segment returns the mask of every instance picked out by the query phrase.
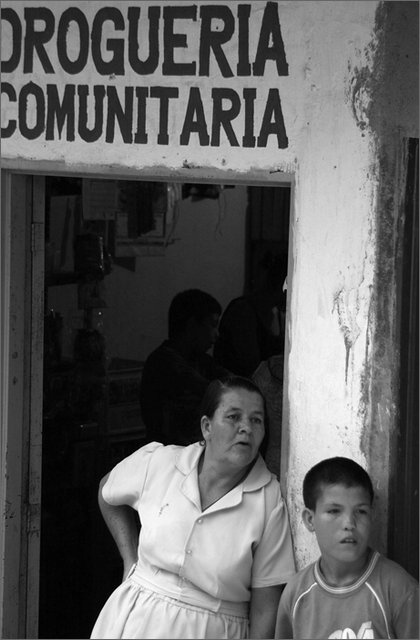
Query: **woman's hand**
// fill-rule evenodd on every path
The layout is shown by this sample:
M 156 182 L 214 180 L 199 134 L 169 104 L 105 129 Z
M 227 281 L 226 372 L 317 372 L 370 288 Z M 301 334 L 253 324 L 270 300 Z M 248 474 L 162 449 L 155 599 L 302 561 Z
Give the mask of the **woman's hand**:
M 122 581 L 124 582 L 135 565 L 137 561 L 137 557 L 133 562 L 128 561 L 124 561 L 124 565 L 123 576 Z
M 274 586 L 261 588 L 252 588 L 251 595 L 249 621 L 249 638 L 254 639 L 270 639 L 274 638 L 275 626 L 279 601 L 285 585 L 278 585 Z

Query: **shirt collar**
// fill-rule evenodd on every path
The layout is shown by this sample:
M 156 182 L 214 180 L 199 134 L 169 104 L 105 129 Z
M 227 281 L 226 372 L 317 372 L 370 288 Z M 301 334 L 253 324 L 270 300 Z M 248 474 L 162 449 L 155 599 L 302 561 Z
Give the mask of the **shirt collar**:
M 271 481 L 273 474 L 267 468 L 261 455 L 259 454 L 257 459 L 250 472 L 243 482 L 243 491 L 250 492 L 260 489 Z M 187 476 L 193 469 L 197 467 L 200 456 L 203 451 L 203 447 L 198 443 L 193 444 L 179 449 L 175 459 L 175 466 L 183 475 Z
M 319 585 L 326 591 L 332 594 L 339 595 L 348 594 L 357 590 L 361 585 L 365 583 L 373 571 L 379 559 L 380 555 L 377 551 L 373 551 L 367 567 L 361 576 L 352 584 L 342 587 L 334 587 L 329 585 L 324 578 L 320 568 L 320 562 L 321 558 L 315 563 L 314 568 L 315 577 Z

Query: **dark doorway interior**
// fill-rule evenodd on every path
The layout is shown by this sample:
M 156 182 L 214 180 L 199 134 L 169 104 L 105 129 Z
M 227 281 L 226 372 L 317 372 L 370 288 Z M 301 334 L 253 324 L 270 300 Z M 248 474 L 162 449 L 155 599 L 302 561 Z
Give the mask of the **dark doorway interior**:
M 108 189 L 107 181 L 97 181 L 88 191 L 83 178 L 46 177 L 45 246 L 44 391 L 39 633 L 40 638 L 76 638 L 89 637 L 94 622 L 108 595 L 120 583 L 122 567 L 113 541 L 102 520 L 97 504 L 97 489 L 100 478 L 120 460 L 145 443 L 145 431 L 140 417 L 139 392 L 142 364 L 133 353 L 132 360 L 108 356 L 101 318 L 103 306 L 103 286 L 111 262 L 121 265 L 129 272 L 135 268 L 135 258 L 114 256 L 114 248 L 116 232 L 112 211 L 101 216 L 85 216 L 86 198 L 94 198 L 111 210 L 109 196 L 99 198 L 92 188 Z M 248 200 L 246 242 L 242 258 L 245 264 L 244 293 L 257 286 L 266 260 L 280 253 L 287 262 L 290 200 L 290 186 L 280 187 L 248 187 Z M 128 239 L 141 233 L 151 234 L 154 247 L 165 230 L 159 219 L 160 183 L 143 183 L 141 191 L 142 199 L 131 183 L 120 183 L 124 201 L 129 210 L 124 231 Z M 219 198 L 220 188 L 215 185 L 184 185 L 183 196 L 193 198 Z M 143 197 L 147 200 L 147 207 L 140 206 Z
M 389 555 L 417 579 L 419 575 L 419 469 L 418 465 L 419 453 L 419 199 L 419 140 L 413 138 L 408 141 L 408 158 L 402 242 L 402 256 L 400 282 L 400 410 L 396 460 L 393 485 L 391 491 L 389 545 Z

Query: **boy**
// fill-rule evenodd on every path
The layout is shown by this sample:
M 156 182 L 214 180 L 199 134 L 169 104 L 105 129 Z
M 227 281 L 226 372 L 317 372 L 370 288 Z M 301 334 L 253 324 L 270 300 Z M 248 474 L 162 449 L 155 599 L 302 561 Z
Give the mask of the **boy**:
M 302 515 L 306 529 L 315 533 L 321 553 L 319 560 L 299 572 L 288 582 L 281 599 L 278 611 L 275 638 L 289 639 L 294 638 L 366 638 L 418 638 L 418 582 L 401 567 L 370 548 L 368 544 L 372 519 L 373 487 L 368 474 L 355 462 L 347 458 L 336 457 L 321 461 L 305 475 L 303 486 L 304 509 Z

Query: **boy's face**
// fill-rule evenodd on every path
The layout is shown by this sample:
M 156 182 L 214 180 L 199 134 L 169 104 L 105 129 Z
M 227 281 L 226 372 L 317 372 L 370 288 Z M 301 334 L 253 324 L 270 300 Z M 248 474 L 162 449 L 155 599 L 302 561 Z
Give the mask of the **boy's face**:
M 315 511 L 305 508 L 302 515 L 307 530 L 316 532 L 317 541 L 323 558 L 326 562 L 332 562 L 335 566 L 350 563 L 354 566 L 363 566 L 366 560 L 369 538 L 371 529 L 372 507 L 369 493 L 362 486 L 347 487 L 341 484 L 324 485 L 317 502 Z

